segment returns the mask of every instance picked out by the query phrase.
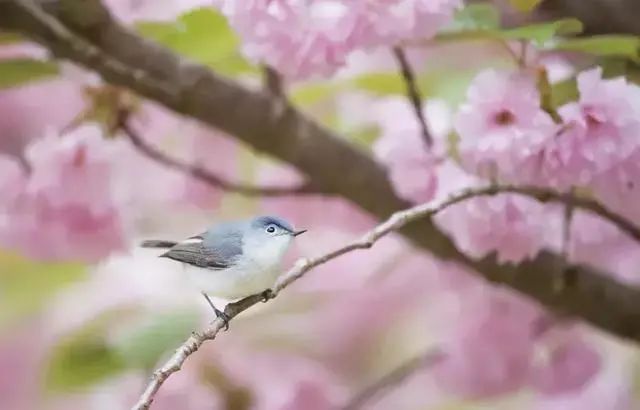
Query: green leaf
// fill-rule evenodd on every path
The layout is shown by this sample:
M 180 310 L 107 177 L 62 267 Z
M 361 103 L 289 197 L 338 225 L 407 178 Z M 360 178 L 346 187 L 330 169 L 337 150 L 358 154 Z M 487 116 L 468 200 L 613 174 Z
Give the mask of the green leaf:
M 472 4 L 465 7 L 457 12 L 451 25 L 444 30 L 446 31 L 482 30 L 485 29 L 498 29 L 500 25 L 500 12 L 495 5 L 488 3 L 480 3 L 476 4 Z
M 561 106 L 570 102 L 575 101 L 579 98 L 579 92 L 577 86 L 576 78 L 572 78 L 555 84 L 551 86 L 550 102 L 550 106 L 554 109 L 561 107 Z
M 12 59 L 0 60 L 0 89 L 20 86 L 28 83 L 40 80 L 57 75 L 59 71 L 56 63 L 24 58 L 16 58 Z
M 436 36 L 436 40 L 443 42 L 466 40 L 526 40 L 531 41 L 540 47 L 544 46 L 555 37 L 574 35 L 583 31 L 583 25 L 579 20 L 572 18 L 567 18 L 552 22 L 535 24 L 505 30 L 491 29 L 473 29 L 457 31 L 445 31 Z
M 95 319 L 87 325 L 63 337 L 61 343 L 54 347 L 45 372 L 45 386 L 51 391 L 69 391 L 80 390 L 114 376 L 126 370 L 126 363 L 123 357 L 107 343 L 107 329 L 122 317 L 122 311 L 113 310 L 105 313 Z
M 356 143 L 362 146 L 367 147 L 371 147 L 380 135 L 380 127 L 373 125 L 368 125 L 351 132 L 348 134 L 351 140 Z
M 540 46 L 543 46 L 555 37 L 560 36 L 574 35 L 582 32 L 583 26 L 581 22 L 574 18 L 567 18 L 552 22 L 529 25 L 499 32 L 500 37 L 507 39 L 516 39 L 529 40 Z
M 256 72 L 256 68 L 246 61 L 240 54 L 240 42 L 234 31 L 230 28 L 225 17 L 211 8 L 199 8 L 182 15 L 174 22 L 169 23 L 159 22 L 142 22 L 137 24 L 137 29 L 142 35 L 155 41 L 190 59 L 215 69 L 219 72 L 229 75 L 235 75 Z
M 448 71 L 435 70 L 424 73 L 417 73 L 417 85 L 423 98 L 441 98 L 452 104 L 456 104 L 464 100 L 465 93 L 468 85 L 476 74 L 476 70 Z M 364 90 L 378 96 L 395 95 L 406 95 L 406 85 L 401 75 L 397 73 L 385 72 L 379 72 L 375 73 L 369 73 L 350 79 L 351 85 L 361 90 Z
M 24 41 L 24 37 L 23 37 L 16 33 L 12 32 L 0 31 L 0 45 L 13 44 L 18 43 Z
M 160 314 L 147 319 L 143 322 L 131 327 L 130 331 L 126 332 L 114 343 L 114 347 L 122 357 L 124 357 L 129 366 L 144 369 L 152 368 L 163 354 L 176 348 L 198 325 L 197 316 L 194 312 L 183 311 Z
M 330 81 L 326 81 L 324 82 L 304 83 L 292 89 L 289 93 L 289 98 L 295 105 L 308 106 L 318 103 L 331 97 L 341 88 L 341 85 Z
M 59 289 L 84 277 L 87 268 L 81 264 L 63 263 L 46 263 L 32 261 L 18 255 L 0 251 L 0 329 L 10 324 L 14 321 L 37 310 L 49 300 Z
M 587 38 L 564 39 L 558 42 L 553 49 L 569 51 L 576 51 L 583 52 L 599 56 L 618 56 L 628 58 L 637 63 L 640 63 L 640 37 L 629 35 L 600 35 Z
M 508 0 L 512 7 L 521 12 L 530 12 L 536 8 L 542 1 L 543 0 Z
M 404 80 L 400 74 L 389 72 L 377 72 L 373 73 L 369 73 L 358 76 L 352 80 L 352 84 L 356 87 L 380 96 L 396 94 L 404 94 L 406 91 L 406 86 Z

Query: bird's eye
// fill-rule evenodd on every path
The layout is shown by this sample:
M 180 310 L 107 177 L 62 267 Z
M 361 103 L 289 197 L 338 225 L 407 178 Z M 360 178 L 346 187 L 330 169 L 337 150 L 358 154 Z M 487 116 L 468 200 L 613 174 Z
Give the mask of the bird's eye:
M 273 226 L 269 226 L 266 228 L 266 232 L 270 233 L 274 233 L 276 230 L 277 229 Z

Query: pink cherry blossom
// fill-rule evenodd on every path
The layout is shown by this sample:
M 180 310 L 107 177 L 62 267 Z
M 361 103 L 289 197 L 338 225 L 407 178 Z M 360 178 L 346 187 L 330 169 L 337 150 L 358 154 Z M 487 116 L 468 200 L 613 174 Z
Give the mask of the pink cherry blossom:
M 601 359 L 598 352 L 577 329 L 566 328 L 552 329 L 544 334 L 538 342 L 539 347 L 537 356 L 541 357 L 536 364 L 535 360 L 531 376 L 531 383 L 534 388 L 545 395 L 554 395 L 563 394 L 583 388 L 601 369 Z
M 432 152 L 427 150 L 418 132 L 407 133 L 403 138 L 396 134 L 383 135 L 376 143 L 374 147 L 375 154 L 388 169 L 389 177 L 394 188 L 399 196 L 415 203 L 426 202 L 434 197 L 437 187 L 437 181 L 436 168 L 439 162 L 437 157 Z
M 190 127 L 186 127 L 182 132 L 186 142 L 185 162 L 199 166 L 217 176 L 228 181 L 238 180 L 238 171 L 237 156 L 239 148 L 236 142 L 231 138 L 208 130 L 201 126 L 197 125 Z M 176 195 L 180 201 L 193 204 L 201 207 L 210 209 L 218 204 L 225 192 L 191 176 L 187 175 L 183 180 L 183 187 L 178 186 Z
M 81 87 L 66 79 L 57 79 L 49 81 L 33 83 L 21 87 L 8 89 L 0 91 L 0 132 L 0 152 L 10 153 L 14 155 L 19 155 L 30 140 L 38 137 L 48 130 L 61 128 L 68 125 L 82 110 L 85 103 L 81 91 Z M 64 104 L 59 103 L 64 100 Z
M 279 410 L 296 410 L 300 409 L 311 410 L 327 410 L 331 409 L 335 406 L 327 396 L 327 392 L 320 384 L 306 381 L 303 380 L 299 382 L 292 399 L 283 405 Z
M 302 78 L 318 74 L 325 76 L 332 74 L 336 68 L 344 64 L 347 56 L 355 45 L 354 32 L 358 23 L 357 16 L 349 6 L 338 0 L 327 0 L 308 3 L 295 0 L 253 0 L 249 1 L 225 1 L 223 9 L 233 27 L 238 30 L 243 40 L 243 50 L 251 59 L 264 61 L 289 77 Z
M 464 167 L 485 177 L 496 177 L 515 178 L 521 162 L 526 158 L 539 151 L 543 145 L 553 134 L 555 126 L 550 116 L 540 108 L 540 99 L 534 77 L 525 73 L 517 72 L 501 72 L 493 70 L 487 70 L 480 73 L 473 81 L 467 93 L 467 101 L 460 108 L 454 124 L 460 138 L 458 148 Z
M 381 128 L 381 134 L 373 146 L 374 154 L 388 170 L 390 179 L 399 196 L 414 203 L 426 202 L 434 197 L 438 187 L 437 169 L 443 158 L 446 147 L 444 138 L 449 128 L 449 123 L 445 119 L 447 112 L 445 108 L 434 105 L 425 105 L 423 112 L 428 121 L 431 135 L 433 140 L 433 147 L 429 147 L 422 136 L 421 129 L 412 108 L 405 99 L 389 98 L 376 103 L 373 108 L 374 122 Z M 430 115 L 434 108 L 440 109 L 437 116 Z M 432 124 L 437 122 L 438 133 L 434 133 Z
M 570 256 L 572 261 L 590 265 L 602 269 L 610 274 L 616 279 L 622 282 L 636 285 L 640 283 L 640 276 L 637 271 L 637 267 L 640 262 L 640 245 L 637 241 L 625 234 L 614 225 L 600 216 L 586 212 L 578 211 L 573 214 L 571 229 Z
M 357 48 L 391 45 L 402 39 L 417 37 L 430 37 L 441 27 L 452 18 L 454 10 L 460 5 L 460 0 L 404 0 L 382 1 L 359 0 L 355 2 L 340 0 L 318 0 L 311 2 L 296 0 L 254 0 L 241 2 L 228 0 L 223 3 L 222 10 L 243 39 L 245 53 L 252 58 L 270 64 L 289 77 L 300 79 L 316 75 L 327 76 L 344 64 L 348 55 Z
M 540 395 L 532 407 L 536 410 L 597 410 L 601 409 L 616 410 L 631 410 L 637 408 L 637 402 L 634 398 L 633 369 L 630 365 L 631 357 L 627 354 L 622 354 L 619 350 L 610 352 L 608 363 L 601 372 L 591 379 L 581 388 L 558 395 Z
M 262 410 L 304 408 L 295 406 L 306 404 L 312 409 L 322 410 L 335 407 L 346 400 L 346 391 L 340 384 L 339 375 L 335 374 L 328 370 L 324 364 L 300 354 L 296 354 L 263 346 L 251 346 L 246 344 L 246 339 L 234 338 L 215 350 L 211 363 L 216 363 L 232 383 L 247 388 L 253 399 L 253 409 Z M 321 407 L 329 403 L 329 407 Z
M 620 162 L 609 170 L 595 176 L 590 186 L 594 189 L 594 194 L 599 201 L 614 211 L 624 216 L 638 225 L 640 225 L 640 207 L 636 206 L 640 200 L 640 150 L 637 150 L 626 159 Z
M 117 204 L 113 202 L 109 143 L 101 138 L 99 128 L 88 125 L 64 136 L 50 135 L 31 144 L 26 152 L 31 171 L 19 193 L 13 196 L 13 200 L 4 206 L 5 221 L 2 225 L 3 230 L 0 234 L 0 241 L 4 246 L 18 249 L 27 255 L 38 258 L 95 261 L 116 250 L 123 249 L 126 233 L 124 216 Z
M 427 39 L 433 37 L 439 29 L 451 21 L 455 10 L 462 5 L 462 0 L 400 0 L 390 1 L 380 0 L 368 1 L 359 1 L 360 12 L 366 23 L 361 34 L 361 44 L 367 46 L 377 46 L 383 44 L 392 44 L 404 39 Z
M 544 218 L 544 206 L 535 200 L 522 196 L 506 194 L 490 197 L 477 197 L 449 207 L 435 217 L 436 223 L 446 231 L 452 235 L 458 247 L 463 251 L 473 257 L 480 258 L 496 250 L 499 261 L 519 262 L 524 259 L 533 257 L 540 250 L 544 243 L 544 232 L 547 227 L 539 222 Z
M 623 77 L 612 79 L 602 79 L 601 68 L 597 68 L 578 74 L 579 101 L 570 103 L 558 109 L 564 124 L 559 133 L 547 143 L 537 159 L 540 165 L 542 178 L 546 184 L 562 188 L 589 184 L 597 176 L 610 170 L 636 152 L 640 146 L 640 139 L 637 138 L 640 133 L 640 87 L 627 83 Z
M 534 342 L 533 337 L 537 312 L 532 306 L 506 293 L 487 289 L 474 294 L 466 295 L 457 312 L 451 312 L 455 315 L 441 347 L 444 357 L 433 369 L 435 380 L 444 389 L 456 395 L 471 398 L 488 397 L 512 392 L 524 386 L 528 380 L 530 369 L 530 356 L 533 352 Z

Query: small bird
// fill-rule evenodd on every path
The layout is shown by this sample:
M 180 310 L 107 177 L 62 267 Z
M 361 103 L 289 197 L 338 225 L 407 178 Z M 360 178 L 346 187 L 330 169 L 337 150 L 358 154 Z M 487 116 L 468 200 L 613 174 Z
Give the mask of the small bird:
M 190 278 L 199 289 L 217 316 L 223 320 L 227 329 L 229 319 L 225 313 L 214 306 L 208 294 L 227 299 L 237 299 L 268 291 L 279 275 L 281 262 L 294 237 L 306 232 L 306 230 L 296 230 L 284 219 L 273 216 L 260 216 L 246 220 L 221 223 L 211 227 L 206 231 L 180 242 L 160 240 L 148 240 L 141 243 L 142 248 L 170 248 L 160 256 L 181 262 Z

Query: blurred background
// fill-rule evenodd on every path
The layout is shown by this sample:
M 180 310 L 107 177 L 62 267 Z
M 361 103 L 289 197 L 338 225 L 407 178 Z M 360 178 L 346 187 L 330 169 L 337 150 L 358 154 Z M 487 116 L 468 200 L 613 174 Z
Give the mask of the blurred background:
M 137 244 L 151 238 L 178 240 L 199 233 L 216 222 L 262 214 L 281 215 L 309 232 L 297 239 L 287 258 L 287 268 L 299 257 L 318 255 L 364 233 L 379 222 L 343 198 L 318 195 L 249 196 L 223 190 L 171 164 L 169 159 L 200 167 L 228 181 L 264 186 L 292 186 L 305 180 L 294 168 L 258 153 L 234 139 L 104 81 L 94 74 L 68 62 L 55 61 L 46 49 L 8 33 L 0 34 L 0 409 L 128 409 L 135 403 L 153 372 L 193 331 L 204 328 L 214 317 L 201 295 L 184 280 L 182 267 Z M 255 305 L 232 322 L 230 330 L 202 347 L 160 388 L 153 409 L 253 409 L 278 410 L 343 408 L 374 382 L 398 368 L 409 369 L 405 378 L 367 400 L 362 409 L 640 409 L 638 347 L 574 321 L 559 325 L 542 309 L 503 287 L 494 287 L 459 266 L 439 260 L 415 248 L 401 236 L 392 233 L 369 250 L 355 252 L 316 268 L 269 303 Z M 534 26 L 514 2 L 457 4 L 426 41 L 405 50 L 424 101 L 423 111 L 438 152 L 450 153 L 456 137 L 454 117 L 476 75 L 486 69 L 511 70 L 542 67 L 557 106 L 576 97 L 575 74 L 597 64 L 609 75 L 637 76 L 638 39 L 630 34 L 599 47 L 574 40 L 556 41 L 556 37 L 576 31 L 576 21 L 551 19 Z M 355 50 L 327 75 L 285 79 L 287 99 L 296 107 L 384 163 L 385 142 L 418 136 L 420 128 L 406 94 L 406 84 L 388 46 Z M 189 1 L 104 0 L 116 19 L 138 33 L 256 90 L 262 88 L 263 69 L 241 45 L 242 25 L 221 2 Z M 562 228 L 562 208 L 523 199 L 515 205 L 499 197 L 493 203 L 454 207 L 437 218 L 465 252 L 481 242 L 505 252 L 507 260 L 544 248 L 558 249 Z M 639 248 L 610 225 L 589 214 L 576 213 L 571 251 L 574 259 L 606 267 L 621 281 L 636 285 Z M 403 176 L 415 183 L 409 199 L 437 199 L 476 183 L 478 176 L 462 170 L 453 154 L 440 161 L 432 176 L 418 166 Z M 477 34 L 484 30 L 503 32 L 516 23 L 525 33 L 500 37 Z

